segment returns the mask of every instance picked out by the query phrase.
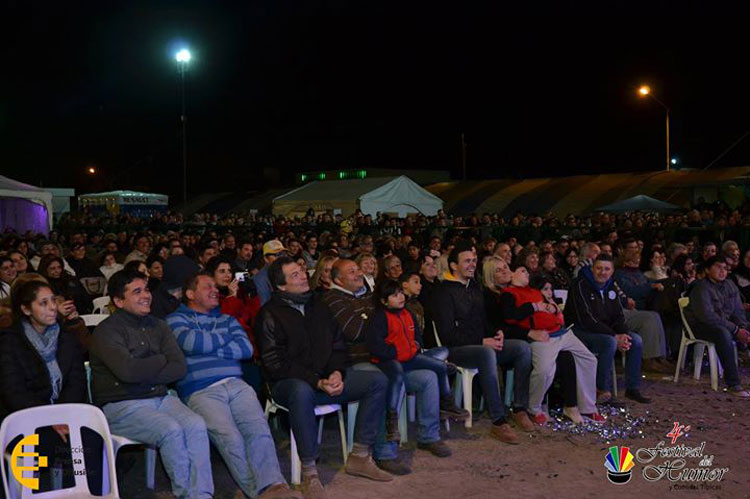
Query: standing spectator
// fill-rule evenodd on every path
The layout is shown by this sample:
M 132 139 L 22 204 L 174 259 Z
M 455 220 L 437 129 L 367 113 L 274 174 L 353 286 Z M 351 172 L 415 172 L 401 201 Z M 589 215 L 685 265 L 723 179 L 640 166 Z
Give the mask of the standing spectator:
M 95 403 L 101 407 L 109 423 L 112 433 L 157 446 L 172 486 L 172 493 L 179 498 L 212 497 L 213 488 L 208 437 L 203 419 L 185 406 L 178 398 L 167 393 L 167 384 L 176 382 L 185 377 L 187 371 L 184 357 L 169 327 L 164 321 L 150 316 L 151 295 L 147 287 L 147 276 L 124 270 L 113 275 L 109 282 L 109 294 L 117 310 L 95 328 L 90 349 L 92 377 L 92 395 Z
M 690 301 L 689 305 L 685 310 L 685 317 L 697 338 L 713 342 L 716 346 L 717 353 L 724 370 L 724 380 L 731 395 L 743 398 L 750 398 L 750 393 L 743 388 L 734 355 L 735 342 L 746 345 L 750 343 L 750 325 L 745 314 L 738 289 L 732 282 L 727 280 L 727 272 L 726 263 L 719 257 L 715 256 L 705 260 L 704 265 L 707 278 L 697 281 L 689 295 Z

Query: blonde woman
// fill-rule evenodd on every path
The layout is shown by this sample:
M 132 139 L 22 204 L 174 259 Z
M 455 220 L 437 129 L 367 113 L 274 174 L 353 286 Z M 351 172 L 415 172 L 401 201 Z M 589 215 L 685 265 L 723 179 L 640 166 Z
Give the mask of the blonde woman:
M 332 283 L 331 278 L 331 270 L 334 263 L 339 258 L 336 256 L 328 254 L 329 255 L 322 256 L 318 261 L 310 281 L 310 288 L 314 291 L 322 291 L 330 289 Z
M 375 288 L 375 281 L 378 271 L 378 263 L 376 258 L 370 253 L 365 252 L 360 254 L 356 257 L 355 261 L 358 265 L 363 273 L 364 280 L 369 292 L 373 292 Z

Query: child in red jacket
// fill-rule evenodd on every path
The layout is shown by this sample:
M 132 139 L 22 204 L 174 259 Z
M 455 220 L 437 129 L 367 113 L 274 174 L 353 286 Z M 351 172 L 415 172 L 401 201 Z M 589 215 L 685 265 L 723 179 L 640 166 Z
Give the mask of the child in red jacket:
M 379 306 L 368 325 L 366 340 L 369 351 L 373 356 L 373 360 L 389 379 L 389 386 L 386 398 L 387 406 L 386 429 L 386 439 L 390 441 L 400 441 L 398 426 L 398 411 L 400 404 L 405 372 L 420 369 L 432 370 L 437 374 L 440 393 L 440 411 L 443 416 L 458 420 L 462 420 L 469 416 L 469 412 L 456 406 L 449 384 L 446 363 L 422 353 L 422 337 L 417 321 L 411 313 L 404 308 L 406 299 L 400 284 L 391 280 L 384 280 L 375 287 Z

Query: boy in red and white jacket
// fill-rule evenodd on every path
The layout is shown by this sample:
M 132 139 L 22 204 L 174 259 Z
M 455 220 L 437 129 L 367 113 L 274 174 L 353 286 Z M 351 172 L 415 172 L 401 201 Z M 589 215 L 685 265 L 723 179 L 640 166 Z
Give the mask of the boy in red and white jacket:
M 387 407 L 386 428 L 386 439 L 390 441 L 400 440 L 398 425 L 398 412 L 404 380 L 404 372 L 420 369 L 430 370 L 436 373 L 440 392 L 440 414 L 461 421 L 470 415 L 467 411 L 456 406 L 449 384 L 446 362 L 422 353 L 422 340 L 420 328 L 414 316 L 404 308 L 406 299 L 400 284 L 391 280 L 383 280 L 376 288 L 379 306 L 368 325 L 366 336 L 367 346 L 373 357 L 372 361 L 389 377 L 389 386 L 386 398 Z

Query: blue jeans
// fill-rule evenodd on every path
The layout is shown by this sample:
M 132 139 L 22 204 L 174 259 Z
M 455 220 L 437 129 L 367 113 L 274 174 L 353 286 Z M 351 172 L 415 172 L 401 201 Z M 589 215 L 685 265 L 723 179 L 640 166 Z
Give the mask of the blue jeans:
M 294 433 L 301 462 L 307 462 L 317 459 L 319 452 L 319 445 L 317 441 L 317 424 L 314 409 L 316 405 L 333 404 L 344 404 L 358 400 L 359 404 L 354 434 L 354 442 L 369 446 L 375 442 L 379 418 L 384 414 L 386 393 L 388 382 L 386 377 L 381 371 L 361 371 L 348 369 L 345 376 L 343 393 L 335 397 L 330 396 L 300 379 L 290 378 L 275 383 L 271 390 L 272 396 L 275 401 L 289 410 L 290 425 Z
M 610 391 L 612 386 L 612 371 L 613 361 L 617 348 L 616 337 L 608 334 L 592 333 L 574 326 L 573 330 L 575 334 L 597 358 L 597 370 L 596 381 L 597 389 L 601 391 Z M 627 390 L 638 390 L 641 382 L 642 340 L 640 335 L 632 332 L 627 333 L 631 340 L 631 345 L 626 354 L 625 377 Z
M 245 494 L 250 497 L 255 497 L 268 486 L 285 482 L 280 470 L 275 445 L 262 409 L 255 392 L 247 383 L 237 378 L 232 378 L 219 385 L 206 388 L 192 394 L 187 401 L 188 407 L 204 418 L 208 431 L 209 439 L 222 456 L 232 476 Z
M 169 395 L 160 397 L 130 400 L 109 403 L 101 407 L 109 423 L 111 433 L 157 446 L 171 483 L 173 494 L 179 498 L 208 498 L 213 496 L 213 484 L 210 457 L 210 445 L 204 420 L 189 409 L 176 396 Z
M 439 399 L 438 382 L 435 373 L 429 370 L 420 369 L 406 372 L 404 376 L 404 386 L 407 393 L 416 393 L 417 401 L 417 414 L 418 432 L 417 439 L 419 443 L 431 443 L 440 440 Z M 379 424 L 376 441 L 373 451 L 373 457 L 378 460 L 395 460 L 398 455 L 398 443 L 385 440 L 385 412 L 383 408 L 380 413 Z M 360 363 L 355 365 L 352 369 L 379 372 L 377 367 L 372 364 Z
M 434 372 L 437 377 L 440 398 L 450 396 L 451 392 L 447 372 L 447 367 L 445 361 L 439 360 L 424 354 L 418 354 L 409 361 L 401 362 L 394 360 L 382 361 L 376 364 L 380 369 L 388 378 L 389 384 L 386 398 L 387 404 L 387 408 L 392 411 L 397 412 L 400 406 L 402 390 L 404 385 L 405 377 L 405 373 L 417 370 L 428 370 Z
M 739 385 L 741 383 L 737 365 L 735 364 L 734 347 L 734 338 L 732 333 L 728 330 L 724 328 L 716 326 L 711 326 L 704 324 L 690 325 L 696 338 L 713 342 L 715 346 L 717 354 L 724 370 L 724 380 L 728 387 Z

